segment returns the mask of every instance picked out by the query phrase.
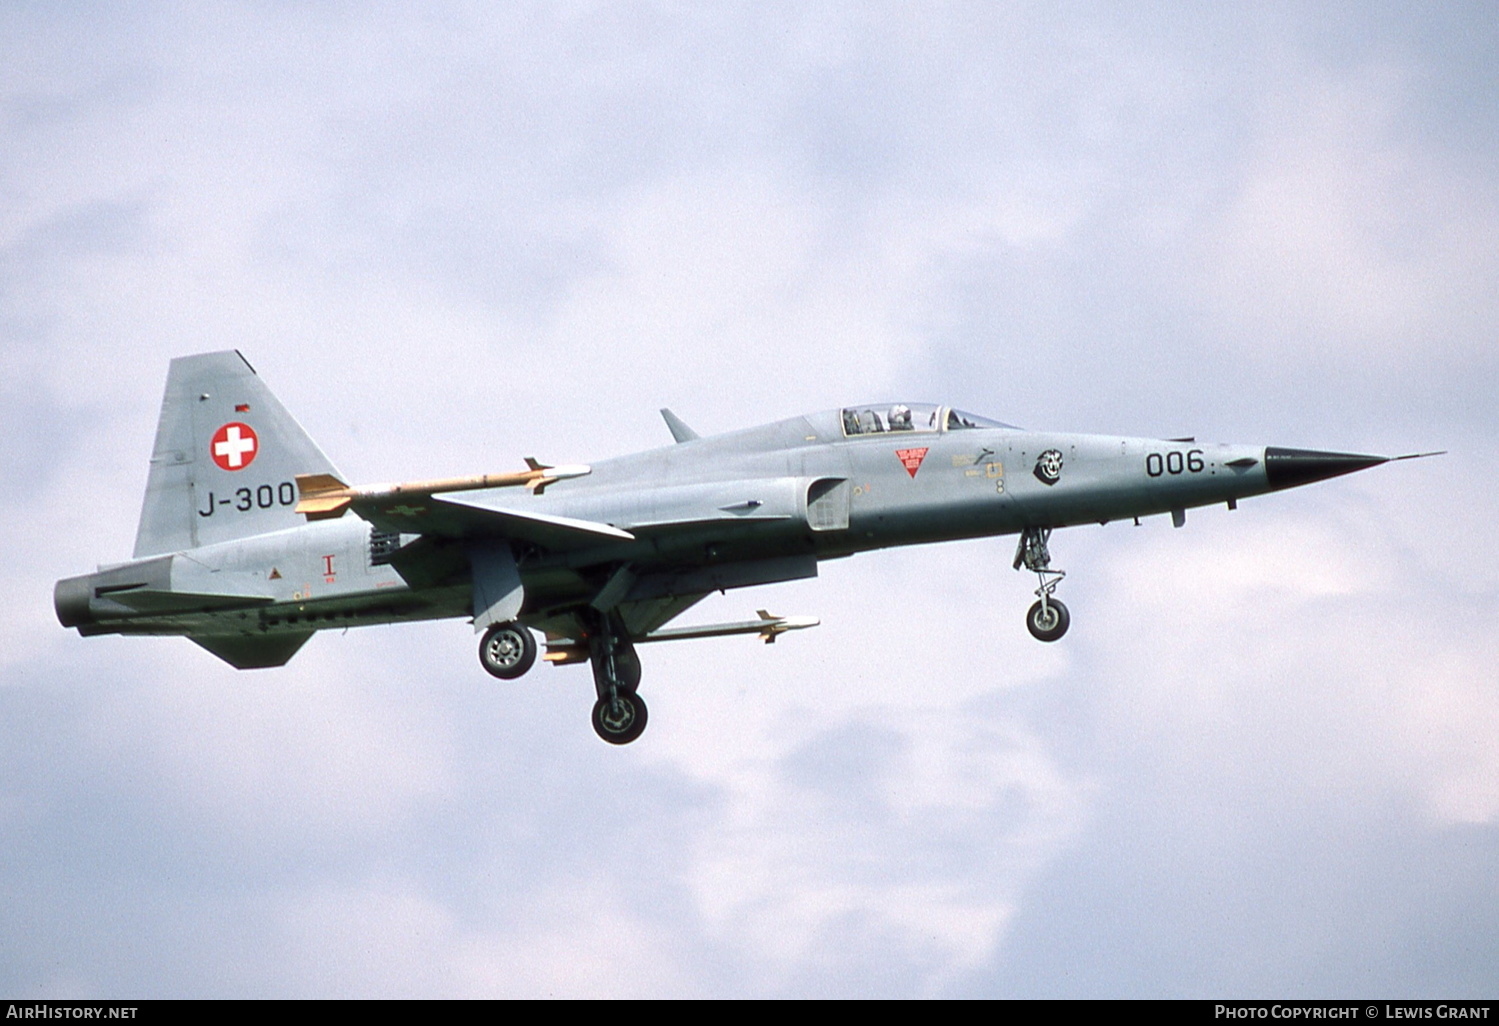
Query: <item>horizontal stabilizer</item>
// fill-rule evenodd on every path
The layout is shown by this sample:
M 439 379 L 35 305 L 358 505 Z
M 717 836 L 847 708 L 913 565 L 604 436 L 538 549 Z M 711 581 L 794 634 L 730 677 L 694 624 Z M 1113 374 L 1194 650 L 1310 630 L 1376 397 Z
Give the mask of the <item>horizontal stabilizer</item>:
M 143 588 L 130 590 L 107 592 L 100 597 L 143 613 L 162 613 L 215 610 L 269 604 L 275 600 L 269 595 L 230 594 L 222 593 L 196 593 Z
M 312 631 L 261 636 L 251 635 L 219 635 L 190 637 L 192 641 L 237 669 L 273 668 L 285 665 L 312 635 Z
M 212 571 L 187 554 L 176 554 L 105 568 L 94 574 L 59 580 L 53 595 L 60 621 L 66 626 L 84 626 L 104 619 L 127 618 L 139 615 L 172 615 L 258 607 L 275 601 L 260 574 L 231 571 Z

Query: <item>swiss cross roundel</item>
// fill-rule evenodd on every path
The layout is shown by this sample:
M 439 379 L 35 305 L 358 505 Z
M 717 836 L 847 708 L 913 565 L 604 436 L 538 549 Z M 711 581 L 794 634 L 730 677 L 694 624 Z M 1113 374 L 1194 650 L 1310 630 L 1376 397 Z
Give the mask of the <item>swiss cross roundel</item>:
M 226 471 L 236 471 L 244 469 L 254 460 L 259 450 L 258 437 L 252 428 L 242 422 L 231 422 L 220 427 L 211 439 L 210 452 L 215 465 Z

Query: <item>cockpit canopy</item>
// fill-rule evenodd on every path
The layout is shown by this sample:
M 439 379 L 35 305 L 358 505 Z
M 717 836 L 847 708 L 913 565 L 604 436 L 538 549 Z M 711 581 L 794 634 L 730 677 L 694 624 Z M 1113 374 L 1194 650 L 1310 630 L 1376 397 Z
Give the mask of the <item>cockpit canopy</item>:
M 1013 426 L 941 405 L 917 403 L 896 403 L 885 405 L 852 406 L 841 410 L 842 431 L 846 437 L 893 432 L 931 433 L 980 428 L 1013 428 Z

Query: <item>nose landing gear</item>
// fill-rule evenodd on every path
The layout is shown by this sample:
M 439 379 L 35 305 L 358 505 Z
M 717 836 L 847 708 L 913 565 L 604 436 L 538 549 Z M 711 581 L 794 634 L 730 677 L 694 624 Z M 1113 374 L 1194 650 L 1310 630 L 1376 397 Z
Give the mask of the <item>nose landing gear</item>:
M 1026 528 L 1021 534 L 1013 564 L 1014 570 L 1022 567 L 1038 575 L 1039 586 L 1035 593 L 1039 599 L 1029 610 L 1026 617 L 1027 626 L 1033 637 L 1044 642 L 1055 642 L 1066 633 L 1070 625 L 1070 615 L 1065 605 L 1053 597 L 1053 593 L 1065 576 L 1065 571 L 1051 569 L 1048 544 L 1051 528 Z
M 1035 602 L 1027 613 L 1026 621 L 1028 629 L 1035 638 L 1044 642 L 1056 641 L 1065 634 L 1070 624 L 1070 616 L 1067 607 L 1056 599 L 1044 600 Z

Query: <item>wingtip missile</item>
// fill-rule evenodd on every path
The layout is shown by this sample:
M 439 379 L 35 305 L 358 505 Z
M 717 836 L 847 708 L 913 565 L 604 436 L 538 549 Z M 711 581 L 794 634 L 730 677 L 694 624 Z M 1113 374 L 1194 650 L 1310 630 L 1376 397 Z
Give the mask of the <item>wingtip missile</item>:
M 773 644 L 779 635 L 789 631 L 805 629 L 820 625 L 820 619 L 808 616 L 781 617 L 770 613 L 766 610 L 762 609 L 757 611 L 763 625 L 759 635 L 766 644 Z
M 528 456 L 525 461 L 528 469 L 524 471 L 392 484 L 352 487 L 330 474 L 295 475 L 300 498 L 294 510 L 311 520 L 328 519 L 340 517 L 355 500 L 384 502 L 451 492 L 522 486 L 538 494 L 548 485 L 560 480 L 581 477 L 591 473 L 591 467 L 582 463 L 550 468 Z
M 357 491 L 332 474 L 300 474 L 295 476 L 299 499 L 294 511 L 306 516 L 309 521 L 341 517 Z
M 807 616 L 777 616 L 764 610 L 757 610 L 758 619 L 737 622 L 662 629 L 650 633 L 636 640 L 643 642 L 695 639 L 746 634 L 756 634 L 769 643 L 782 633 L 814 627 L 820 624 L 819 618 Z
M 543 493 L 545 487 L 558 481 L 584 476 L 591 473 L 591 467 L 583 464 L 562 465 L 553 467 L 542 464 L 527 456 L 526 462 L 533 477 L 524 483 L 527 489 L 538 495 Z
M 690 640 L 739 635 L 757 635 L 767 643 L 773 643 L 778 636 L 789 631 L 801 630 L 820 625 L 820 619 L 812 616 L 777 616 L 765 610 L 757 610 L 758 619 L 734 622 L 659 629 L 633 639 L 636 644 L 678 640 Z M 542 660 L 558 665 L 585 661 L 589 658 L 587 645 L 573 638 L 552 638 L 547 641 L 547 651 Z

